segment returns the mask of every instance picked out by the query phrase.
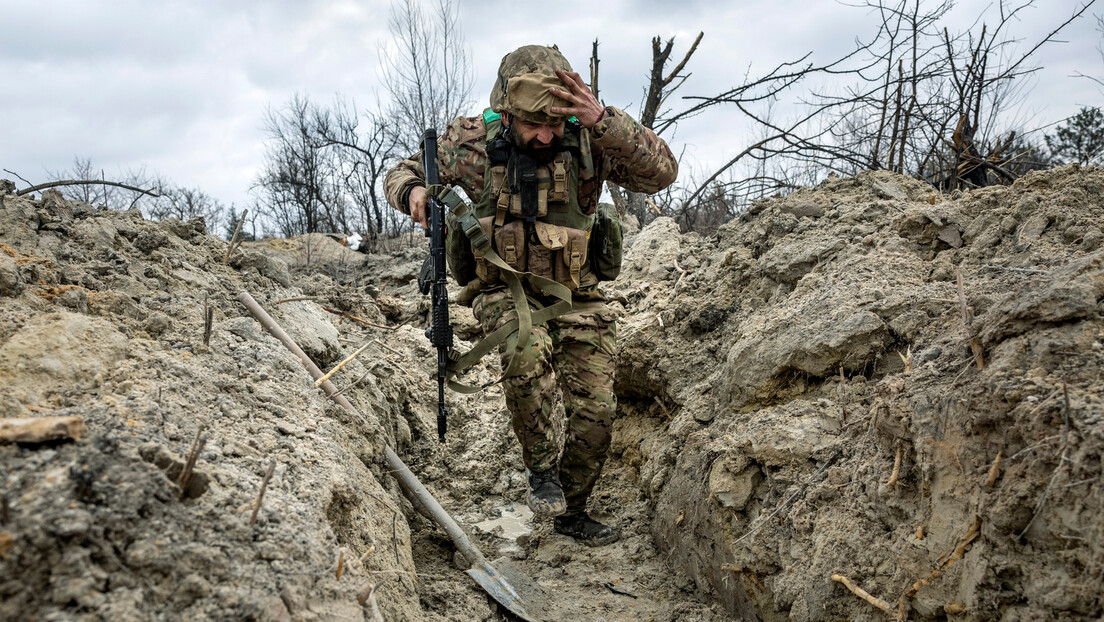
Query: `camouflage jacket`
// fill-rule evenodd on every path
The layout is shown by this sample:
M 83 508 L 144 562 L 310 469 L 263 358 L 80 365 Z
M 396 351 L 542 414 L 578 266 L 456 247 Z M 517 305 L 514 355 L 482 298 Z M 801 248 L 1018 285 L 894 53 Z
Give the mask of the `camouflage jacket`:
M 596 172 L 595 177 L 580 182 L 578 197 L 580 206 L 586 214 L 593 213 L 597 206 L 604 181 L 609 180 L 631 191 L 652 194 L 665 188 L 676 180 L 678 164 L 666 142 L 623 111 L 613 107 L 607 107 L 608 114 L 590 130 L 590 144 Z M 450 124 L 438 143 L 438 158 L 441 184 L 461 186 L 473 202 L 478 202 L 484 193 L 485 175 L 489 160 L 486 154 L 487 133 L 483 116 L 459 117 Z M 385 178 L 385 195 L 390 205 L 405 213 L 410 212 L 402 199 L 412 186 L 425 186 L 420 154 L 415 154 L 392 168 Z

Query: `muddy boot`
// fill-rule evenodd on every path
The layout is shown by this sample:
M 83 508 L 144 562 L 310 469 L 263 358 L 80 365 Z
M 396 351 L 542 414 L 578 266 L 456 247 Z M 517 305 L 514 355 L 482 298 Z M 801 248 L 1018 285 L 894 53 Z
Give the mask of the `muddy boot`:
M 617 541 L 621 535 L 617 529 L 603 524 L 595 520 L 584 511 L 568 516 L 561 516 L 554 519 L 554 532 L 570 536 L 584 544 L 594 547 L 610 544 Z
M 540 472 L 529 471 L 529 488 L 528 505 L 535 514 L 541 516 L 561 516 L 566 510 L 566 502 L 560 482 L 558 468 L 554 466 L 544 471 Z

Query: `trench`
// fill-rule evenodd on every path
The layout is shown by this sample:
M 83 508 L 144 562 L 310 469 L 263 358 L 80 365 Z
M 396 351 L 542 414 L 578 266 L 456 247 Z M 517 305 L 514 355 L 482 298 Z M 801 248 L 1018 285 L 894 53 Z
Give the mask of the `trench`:
M 641 481 L 640 431 L 657 426 L 650 434 L 662 433 L 661 407 L 650 401 L 644 408 L 633 399 L 622 401 L 615 426 L 613 444 L 605 469 L 591 497 L 588 512 L 622 531 L 619 542 L 591 549 L 552 531 L 551 519 L 534 516 L 525 504 L 527 487 L 517 443 L 510 428 L 499 391 L 471 401 L 456 398 L 452 411 L 458 419 L 470 419 L 456 426 L 444 448 L 428 433 L 412 445 L 406 458 L 412 469 L 479 545 L 489 560 L 504 556 L 515 561 L 551 598 L 550 620 L 571 619 L 634 622 L 638 620 L 728 620 L 731 612 L 706 586 L 697 583 L 671 561 L 670 552 L 656 542 L 654 501 Z M 515 620 L 488 598 L 458 567 L 453 545 L 435 525 L 413 512 L 409 513 L 413 557 L 418 573 L 420 603 L 429 615 L 442 619 Z M 418 426 L 431 424 L 423 409 Z

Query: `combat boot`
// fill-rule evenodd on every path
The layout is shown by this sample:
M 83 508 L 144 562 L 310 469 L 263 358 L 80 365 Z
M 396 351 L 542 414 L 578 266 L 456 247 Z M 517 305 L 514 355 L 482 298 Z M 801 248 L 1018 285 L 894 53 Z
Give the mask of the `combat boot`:
M 544 471 L 538 472 L 529 471 L 529 485 L 528 506 L 536 515 L 553 517 L 562 515 L 566 510 L 567 506 L 560 480 L 557 465 Z
M 554 532 L 569 536 L 591 547 L 607 545 L 617 541 L 621 535 L 618 530 L 591 518 L 586 512 L 582 511 L 568 516 L 560 516 L 554 519 Z

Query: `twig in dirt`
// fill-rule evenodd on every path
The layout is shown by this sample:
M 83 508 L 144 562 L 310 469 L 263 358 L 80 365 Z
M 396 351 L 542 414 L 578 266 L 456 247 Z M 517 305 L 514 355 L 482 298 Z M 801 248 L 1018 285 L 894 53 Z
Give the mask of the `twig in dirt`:
M 338 555 L 336 563 L 336 567 L 335 576 L 336 580 L 340 580 L 344 572 L 345 562 L 345 547 L 340 547 L 338 551 Z
M 873 596 L 861 588 L 853 584 L 847 577 L 834 573 L 831 577 L 832 580 L 840 583 L 848 589 L 854 594 L 884 612 L 892 614 L 892 609 L 890 604 L 884 600 Z
M 227 265 L 230 257 L 240 246 L 241 242 L 239 239 L 239 235 L 246 218 L 248 211 L 248 209 L 243 210 L 241 218 L 238 222 L 229 244 L 225 255 L 222 262 L 223 265 Z
M 393 511 L 393 530 L 392 537 L 393 551 L 396 564 L 399 564 L 398 542 L 397 537 L 397 512 Z
M 205 346 L 209 346 L 209 341 L 211 336 L 213 324 L 214 307 L 209 306 L 208 295 L 205 294 L 204 303 L 204 325 L 203 342 Z
M 995 485 L 1000 473 L 1000 465 L 1003 452 L 999 451 L 993 462 L 988 474 L 986 483 L 986 487 L 991 488 Z
M 273 304 L 276 305 L 292 302 L 307 301 L 313 301 L 322 298 L 318 296 L 301 296 L 299 297 L 294 297 L 281 299 L 274 302 Z
M 1093 482 L 1099 480 L 1101 476 L 1096 476 L 1091 478 L 1081 480 L 1065 485 L 1064 488 L 1069 488 L 1084 484 Z
M 376 548 L 373 543 L 363 555 L 359 558 L 358 565 L 362 567 L 366 562 L 370 555 L 374 552 Z
M 1020 273 L 1033 274 L 1049 274 L 1049 271 L 1044 270 L 1030 269 L 1015 268 L 987 265 L 983 265 L 982 269 Z
M 202 426 L 197 432 L 193 445 L 189 453 L 187 461 L 178 479 L 178 485 L 180 489 L 180 498 L 183 499 L 185 495 L 196 463 L 199 455 L 206 443 L 206 437 Z
M 964 556 L 966 548 L 980 534 L 981 520 L 979 515 L 968 529 L 964 537 L 957 545 L 949 557 L 937 567 L 931 571 L 931 574 L 927 578 L 914 582 L 912 586 L 902 597 L 910 599 L 924 586 L 928 584 L 937 577 L 945 569 Z
M 742 575 L 746 578 L 762 592 L 766 593 L 766 589 L 756 577 L 753 571 L 748 570 L 730 565 L 722 565 L 720 569 L 730 571 L 734 573 Z
M 755 533 L 774 517 L 790 505 L 799 495 L 803 493 L 808 486 L 817 481 L 826 471 L 842 454 L 841 450 L 836 450 L 817 471 L 769 515 L 752 527 L 732 544 L 733 547 L 741 542 Z
M 270 464 L 262 480 L 259 492 L 250 517 L 249 524 L 252 525 L 255 523 L 257 516 L 261 507 L 268 483 L 273 475 L 276 464 L 276 460 L 273 460 Z
M 846 379 L 843 366 L 839 365 L 839 381 L 837 387 L 837 400 L 841 413 L 841 423 L 844 424 L 844 429 L 846 429 L 848 411 L 847 410 L 846 396 L 845 387 Z
M 1012 461 L 1018 458 L 1022 455 L 1031 451 L 1043 445 L 1051 442 L 1060 438 L 1060 435 L 1050 435 L 1052 436 L 1045 437 L 1017 452 L 1007 459 L 1008 461 Z
M 343 311 L 326 307 L 322 309 L 333 314 L 341 315 L 349 319 L 366 326 L 386 330 L 396 330 L 399 326 L 389 326 L 376 324 L 372 323 Z
M 397 356 L 401 357 L 404 355 L 393 348 L 392 348 L 384 343 L 380 342 L 377 340 L 374 342 L 382 348 L 387 350 Z
M 331 370 L 315 381 L 316 387 L 319 387 L 333 376 L 338 371 L 356 358 L 367 349 L 371 342 L 369 342 L 362 346 L 352 354 L 338 364 Z
M 638 596 L 632 593 L 625 591 L 616 588 L 612 582 L 607 582 L 602 584 L 604 588 L 605 587 L 612 593 L 627 596 L 634 599 L 638 599 Z
M 1054 470 L 1039 500 L 1036 505 L 1031 518 L 1022 531 L 1016 537 L 1021 540 L 1041 513 L 1049 494 L 1061 473 L 1066 467 L 1069 461 L 1070 409 L 1070 403 L 1067 385 L 1063 384 L 1062 389 L 1064 400 L 1063 416 L 1064 420 L 1064 431 L 1063 446 L 1061 451 L 1059 464 Z
M 687 270 L 684 269 L 679 265 L 676 257 L 674 261 L 674 267 L 681 273 L 675 284 L 673 289 L 677 290 L 679 285 L 683 279 L 687 274 Z
M 914 360 L 913 354 L 911 352 L 911 345 L 909 345 L 907 349 L 905 354 L 903 354 L 898 351 L 898 354 L 902 361 L 904 365 L 904 369 L 905 373 L 911 372 L 913 368 Z
M 984 369 L 984 364 L 983 351 L 976 337 L 970 337 L 970 325 L 973 319 L 973 311 L 968 307 L 965 295 L 964 281 L 960 270 L 956 270 L 958 297 L 960 309 L 963 319 L 965 332 L 978 369 Z
M 362 381 L 373 371 L 380 365 L 380 361 L 376 361 L 370 365 L 368 369 L 359 377 L 354 381 L 348 385 L 336 391 L 330 396 L 331 398 L 342 394 L 348 390 L 351 389 L 357 385 Z
M 886 484 L 887 488 L 893 488 L 897 485 L 903 457 L 903 449 L 901 441 L 897 440 L 897 446 L 893 469 L 890 477 Z
M 386 582 L 386 578 L 376 583 L 367 586 L 360 591 L 357 596 L 357 601 L 362 607 L 366 607 L 369 611 L 368 615 L 371 622 L 384 622 L 384 619 L 378 608 L 375 596 L 376 591 Z

